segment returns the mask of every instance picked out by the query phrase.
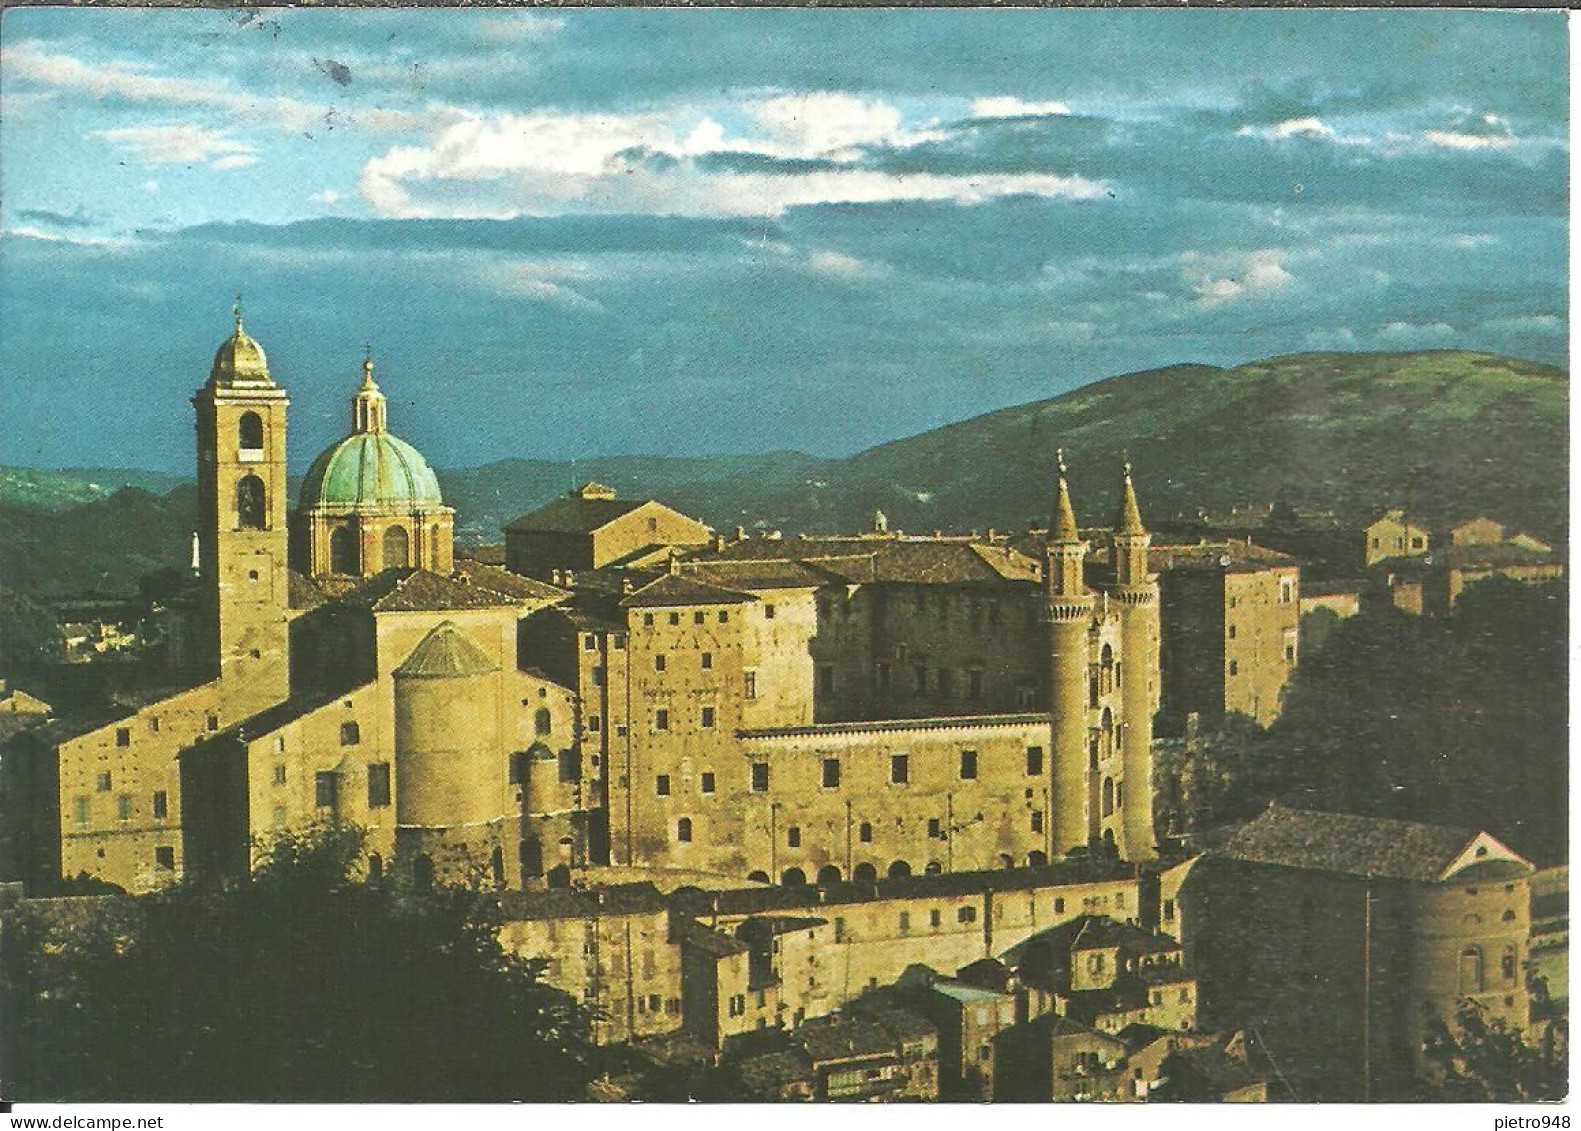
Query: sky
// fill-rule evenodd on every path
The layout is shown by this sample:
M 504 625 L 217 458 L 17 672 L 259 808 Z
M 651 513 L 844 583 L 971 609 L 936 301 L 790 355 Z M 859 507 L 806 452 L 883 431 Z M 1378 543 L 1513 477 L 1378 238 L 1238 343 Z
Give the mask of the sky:
M 835 456 L 1120 373 L 1184 362 L 1230 365 L 1298 351 L 1467 348 L 1562 364 L 1567 360 L 1567 71 L 1565 13 L 1328 11 L 327 10 L 175 11 L 9 9 L 0 25 L 0 464 L 191 469 L 190 397 L 229 330 L 235 300 L 293 398 L 291 460 L 298 470 L 345 431 L 366 344 L 391 402 L 391 427 L 443 469 L 504 459 L 802 451 Z

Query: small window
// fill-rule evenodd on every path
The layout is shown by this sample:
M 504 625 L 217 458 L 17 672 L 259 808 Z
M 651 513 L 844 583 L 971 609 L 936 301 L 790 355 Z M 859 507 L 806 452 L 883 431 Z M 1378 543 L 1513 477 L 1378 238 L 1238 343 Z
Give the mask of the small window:
M 768 762 L 756 762 L 751 764 L 751 791 L 756 792 L 767 792 L 770 787 L 770 775 Z
M 656 779 L 656 792 L 657 796 L 670 796 L 671 792 L 671 783 L 669 775 L 658 775 Z
M 89 823 L 89 800 L 85 797 L 77 797 L 74 801 L 74 813 L 76 824 L 80 827 L 86 827 Z
M 1056 914 L 1062 914 L 1065 909 L 1065 902 L 1063 898 L 1056 898 L 1054 902 L 1054 910 Z
M 540 708 L 535 712 L 534 721 L 534 731 L 537 736 L 549 736 L 552 731 L 552 719 L 551 712 L 546 708 Z
M 151 716 L 148 720 L 149 728 L 152 733 L 160 733 L 161 723 L 158 716 Z
M 654 614 L 650 613 L 645 613 L 643 616 L 643 623 L 644 627 L 653 627 L 655 622 Z
M 669 727 L 669 713 L 667 709 L 656 709 L 654 717 L 654 728 L 658 731 L 668 731 Z
M 613 648 L 616 650 L 624 650 L 626 647 L 626 635 L 623 633 L 614 634 L 613 641 Z
M 893 754 L 890 759 L 890 775 L 892 784 L 909 784 L 909 755 L 903 754 Z
M 321 809 L 333 809 L 337 806 L 338 783 L 336 774 L 331 771 L 322 771 L 315 774 L 315 805 Z
M 693 618 L 694 625 L 701 625 L 705 624 L 706 614 L 703 610 L 694 611 Z
M 673 611 L 668 614 L 668 623 L 672 626 L 678 626 L 680 622 L 680 613 Z
M 369 765 L 367 782 L 368 796 L 368 805 L 369 809 L 388 807 L 391 803 L 391 792 L 390 763 L 384 762 Z
M 703 772 L 701 775 L 701 792 L 706 795 L 710 795 L 716 792 L 716 780 L 714 772 Z
M 595 687 L 601 688 L 605 686 L 605 681 L 606 675 L 605 668 L 601 666 L 596 666 L 591 670 L 592 682 Z
M 1043 748 L 1039 746 L 1031 746 L 1026 748 L 1026 772 L 1028 776 L 1039 776 L 1043 770 Z
M 943 839 L 942 824 L 940 818 L 931 818 L 928 822 L 928 836 L 933 839 Z
M 787 843 L 789 848 L 799 848 L 801 845 L 801 831 L 799 827 L 793 826 L 788 828 L 787 833 Z
M 584 651 L 593 652 L 597 650 L 597 637 L 593 634 L 585 634 L 583 641 Z
M 255 451 L 262 449 L 264 445 L 264 431 L 262 419 L 257 412 L 247 411 L 238 420 L 238 445 L 242 450 Z
M 587 725 L 590 733 L 599 733 L 601 730 L 601 716 L 594 714 L 588 717 Z
M 662 672 L 666 670 L 667 658 L 665 654 L 659 653 L 654 656 L 654 667 L 655 671 Z
M 1173 899 L 1167 899 L 1163 901 L 1162 910 L 1162 918 L 1166 921 L 1172 921 L 1175 916 L 1175 903 Z
M 509 760 L 508 780 L 510 785 L 522 785 L 526 783 L 528 758 L 527 753 L 518 751 L 511 754 Z
M 841 771 L 840 762 L 837 758 L 823 759 L 822 768 L 822 784 L 824 788 L 838 788 L 840 784 Z
M 1033 810 L 1031 813 L 1030 827 L 1032 834 L 1041 834 L 1044 830 L 1044 813 L 1040 810 Z
M 360 745 L 360 728 L 357 722 L 347 722 L 340 725 L 340 745 L 345 746 Z
M 130 728 L 124 727 L 116 729 L 115 741 L 116 747 L 127 747 L 131 745 L 131 733 Z
M 764 604 L 764 613 L 765 619 L 774 619 L 776 614 L 776 607 L 772 604 Z
M 873 839 L 873 831 L 871 823 L 867 822 L 862 822 L 859 827 L 859 840 L 863 843 L 871 843 Z
M 958 909 L 957 918 L 959 923 L 965 924 L 975 922 L 977 917 L 977 912 L 975 907 L 969 906 L 964 906 Z
M 96 784 L 97 792 L 109 792 L 112 788 L 112 774 L 108 771 L 104 771 L 97 774 Z
M 558 753 L 558 776 L 561 784 L 574 784 L 581 780 L 581 770 L 580 751 L 574 748 L 567 748 Z
M 702 670 L 711 670 L 713 666 L 713 656 L 711 652 L 701 652 L 700 662 Z
M 155 846 L 155 860 L 156 868 L 161 871 L 173 871 L 175 867 L 175 856 L 173 846 Z
M 1237 627 L 1232 624 L 1227 627 L 1227 633 L 1228 639 L 1237 639 Z
M 287 778 L 287 767 L 283 764 L 277 764 L 274 769 L 274 784 L 278 786 L 282 786 L 286 784 Z
M 125 822 L 131 820 L 133 807 L 132 799 L 130 795 L 120 795 L 117 799 L 117 816 L 120 821 Z
M 755 671 L 747 671 L 743 673 L 743 697 L 748 700 L 754 700 L 757 696 L 757 683 Z
M 977 752 L 969 750 L 960 752 L 960 780 L 975 780 L 977 776 Z
M 701 710 L 701 727 L 704 729 L 713 729 L 715 726 L 715 708 L 711 707 L 703 707 Z
M 937 928 L 942 925 L 942 912 L 938 909 L 932 909 L 930 912 L 930 927 Z
M 718 623 L 723 624 L 729 623 L 729 610 L 721 610 L 718 614 Z
M 899 931 L 904 934 L 910 930 L 910 916 L 908 912 L 903 911 L 899 913 Z
M 1229 676 L 1234 676 L 1238 675 L 1238 661 L 1234 660 L 1230 660 L 1228 667 Z
M 692 841 L 693 829 L 691 818 L 683 817 L 677 821 L 677 841 L 681 843 L 689 843 Z
M 167 819 L 168 815 L 168 795 L 166 791 L 155 791 L 152 796 L 152 814 L 155 820 Z

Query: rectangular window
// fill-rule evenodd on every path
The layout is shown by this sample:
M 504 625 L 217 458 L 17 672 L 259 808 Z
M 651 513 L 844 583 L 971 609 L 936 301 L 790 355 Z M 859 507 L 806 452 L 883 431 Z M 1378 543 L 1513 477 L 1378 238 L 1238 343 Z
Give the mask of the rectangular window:
M 1229 639 L 1236 639 L 1237 635 L 1237 630 L 1236 626 L 1232 624 L 1227 627 L 1227 635 Z
M 391 787 L 390 764 L 386 762 L 369 764 L 367 782 L 369 809 L 388 807 L 391 803 Z
M 930 912 L 930 927 L 937 928 L 942 925 L 942 912 L 938 909 L 932 909 Z
M 590 652 L 596 651 L 597 647 L 597 637 L 593 634 L 585 634 L 583 644 L 584 650 Z
M 1026 750 L 1026 772 L 1028 776 L 1036 776 L 1041 774 L 1043 770 L 1043 749 L 1038 746 L 1029 746 Z
M 658 775 L 656 779 L 656 794 L 659 796 L 670 796 L 671 792 L 671 784 L 669 775 Z
M 164 871 L 173 871 L 175 867 L 175 858 L 173 846 L 155 846 L 155 861 L 157 869 Z
M 699 610 L 694 612 L 693 619 L 693 623 L 696 625 L 704 625 L 706 615 L 704 611 Z
M 1063 898 L 1056 898 L 1054 902 L 1054 909 L 1056 914 L 1062 914 L 1065 909 L 1065 902 Z
M 1042 834 L 1044 827 L 1044 815 L 1042 810 L 1033 810 L 1031 813 L 1031 820 L 1030 824 L 1031 832 L 1035 834 Z
M 360 744 L 360 729 L 357 722 L 347 722 L 340 725 L 340 742 L 341 746 L 347 746 Z
M 559 751 L 558 760 L 559 781 L 563 784 L 573 784 L 579 782 L 581 777 L 580 751 L 574 748 L 569 748 Z
M 274 784 L 278 786 L 282 786 L 286 784 L 287 778 L 287 767 L 283 764 L 277 764 L 274 769 Z
M 655 671 L 662 672 L 666 670 L 667 658 L 665 654 L 660 653 L 654 656 L 654 667 Z
M 1238 675 L 1238 661 L 1234 660 L 1230 660 L 1228 669 L 1230 677 Z
M 1296 645 L 1292 642 L 1285 643 L 1285 662 L 1294 664 L 1296 660 Z
M 718 623 L 723 624 L 729 623 L 729 610 L 721 610 L 718 614 Z
M 116 729 L 115 743 L 117 747 L 128 747 L 131 743 L 131 735 L 130 728 L 124 727 Z
M 824 788 L 838 788 L 840 784 L 841 769 L 840 762 L 837 758 L 828 758 L 823 760 L 822 767 L 822 784 Z
M 526 784 L 528 755 L 524 752 L 513 752 L 510 756 L 508 766 L 508 782 L 512 785 L 521 785 Z
M 899 915 L 899 930 L 902 934 L 908 932 L 910 928 L 910 916 L 908 912 L 901 911 Z
M 602 666 L 598 666 L 591 669 L 592 682 L 594 687 L 602 688 L 605 684 L 605 670 Z
M 756 792 L 767 792 L 770 787 L 769 765 L 765 762 L 756 762 L 751 764 L 751 791 Z
M 787 834 L 787 843 L 789 848 L 799 848 L 801 844 L 801 830 L 797 826 L 788 827 Z
M 819 692 L 826 695 L 833 694 L 835 683 L 835 672 L 832 665 L 820 665 L 818 671 Z
M 1166 921 L 1173 921 L 1175 914 L 1175 903 L 1173 899 L 1165 899 L 1162 905 L 1162 918 Z
M 909 780 L 909 755 L 903 754 L 893 754 L 890 759 L 890 774 L 892 784 L 907 784 Z
M 590 733 L 598 733 L 601 731 L 602 721 L 599 715 L 594 714 L 588 717 L 588 729 Z
M 774 619 L 776 615 L 776 607 L 772 604 L 764 604 L 764 613 L 765 619 Z
M 669 713 L 667 709 L 656 709 L 654 717 L 654 726 L 656 731 L 667 731 L 669 728 Z
M 703 652 L 701 655 L 701 668 L 704 670 L 711 670 L 713 666 L 713 657 L 711 652 Z
M 616 650 L 624 650 L 626 647 L 626 636 L 623 632 L 613 637 L 613 648 Z
M 77 797 L 74 801 L 74 812 L 76 823 L 79 827 L 86 827 L 89 823 L 89 800 L 85 797 Z
M 104 771 L 97 774 L 96 783 L 97 792 L 109 792 L 112 788 L 112 774 L 108 771 Z
M 322 771 L 315 774 L 315 803 L 318 808 L 325 809 L 332 809 L 336 808 L 338 790 L 337 775 L 331 771 Z
M 714 772 L 703 772 L 701 775 L 701 792 L 706 795 L 710 795 L 716 792 L 716 780 Z
M 152 814 L 155 819 L 166 819 L 168 815 L 168 794 L 164 791 L 155 791 L 152 797 Z
M 747 671 L 743 673 L 743 697 L 748 700 L 754 700 L 757 696 L 757 680 L 755 671 Z
M 859 840 L 863 843 L 871 843 L 873 839 L 873 830 L 870 822 L 862 822 L 859 827 Z
M 704 729 L 713 729 L 715 726 L 715 708 L 711 707 L 705 707 L 701 709 L 701 727 Z
M 928 836 L 933 839 L 943 839 L 942 824 L 940 818 L 931 818 L 928 822 Z
M 643 616 L 643 623 L 644 627 L 653 627 L 655 622 L 654 614 L 650 613 L 645 613 Z
M 960 753 L 960 780 L 975 780 L 977 776 L 977 752 L 969 750 L 965 750 Z
M 216 732 L 219 728 L 219 717 L 215 714 L 211 714 L 207 717 L 206 724 L 207 730 L 211 732 Z
M 840 942 L 844 941 L 846 937 L 846 923 L 844 917 L 836 917 L 834 926 L 835 928 L 835 941 Z
M 132 799 L 130 795 L 120 795 L 117 799 L 117 816 L 119 820 L 124 822 L 130 820 L 132 815 Z

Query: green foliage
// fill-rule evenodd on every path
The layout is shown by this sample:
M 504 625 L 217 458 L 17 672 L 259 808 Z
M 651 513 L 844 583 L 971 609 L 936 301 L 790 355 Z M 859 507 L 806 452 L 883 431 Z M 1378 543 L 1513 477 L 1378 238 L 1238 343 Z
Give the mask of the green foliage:
M 59 662 L 63 657 L 63 645 L 60 627 L 51 611 L 11 588 L 0 586 L 0 677 L 38 664 Z
M 182 885 L 155 895 L 126 899 L 25 904 L 7 921 L 0 993 L 8 1098 L 91 1101 L 491 1101 L 579 1099 L 594 1071 L 585 1014 L 569 997 L 539 981 L 539 966 L 507 954 L 498 946 L 494 901 L 473 891 L 366 886 L 352 876 L 362 837 L 355 829 L 320 829 L 276 841 L 252 879 L 225 890 Z
M 1527 1044 L 1519 1031 L 1511 1028 L 1500 1018 L 1490 1017 L 1481 1005 L 1466 999 L 1459 1006 L 1453 1026 L 1436 1017 L 1430 1021 L 1424 1043 L 1424 1058 L 1433 1070 L 1421 1083 L 1423 1099 L 1474 1102 L 1558 1101 L 1567 1094 L 1567 1066 L 1563 1055 L 1550 1055 Z
M 1267 781 L 1263 769 L 1262 731 L 1251 718 L 1233 713 L 1225 719 L 1219 731 L 1200 734 L 1182 742 L 1160 747 L 1155 768 L 1155 826 L 1169 836 L 1195 836 L 1255 811 L 1266 804 Z

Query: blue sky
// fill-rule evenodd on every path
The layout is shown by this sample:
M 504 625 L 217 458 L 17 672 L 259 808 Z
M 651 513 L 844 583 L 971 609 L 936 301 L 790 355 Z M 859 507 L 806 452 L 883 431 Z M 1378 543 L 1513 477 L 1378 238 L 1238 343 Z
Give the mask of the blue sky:
M 1564 13 L 1047 11 L 114 11 L 11 9 L 0 29 L 0 463 L 42 466 L 129 465 L 185 471 L 191 464 L 190 397 L 243 292 L 248 324 L 294 397 L 292 460 L 299 467 L 342 432 L 365 341 L 372 343 L 396 429 L 444 467 L 504 458 L 802 450 L 833 456 L 1126 371 L 1187 361 L 1227 364 L 1307 350 L 1473 348 L 1564 364 L 1567 338 L 1567 69 Z

